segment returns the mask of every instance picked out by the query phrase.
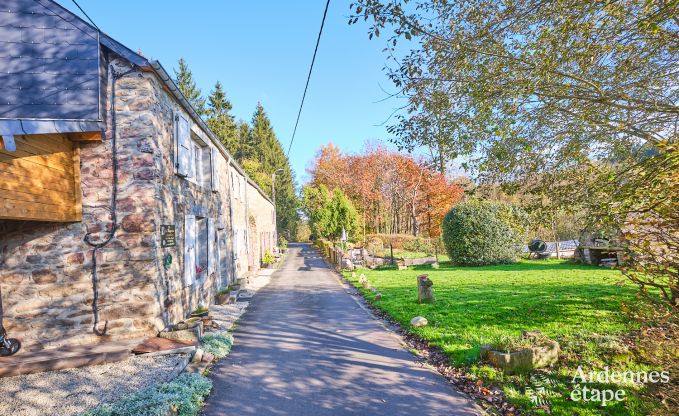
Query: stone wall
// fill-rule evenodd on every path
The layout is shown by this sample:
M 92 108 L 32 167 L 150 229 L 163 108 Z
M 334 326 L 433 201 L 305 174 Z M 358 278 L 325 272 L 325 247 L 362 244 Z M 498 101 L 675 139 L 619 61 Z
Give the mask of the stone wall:
M 235 269 L 235 278 L 241 278 L 245 277 L 250 274 L 251 252 L 248 242 L 249 238 L 248 233 L 248 212 L 247 179 L 235 165 L 231 164 L 229 168 L 229 183 L 231 191 L 230 198 L 230 210 L 232 214 L 232 232 L 233 250 Z
M 77 223 L 50 223 L 7 221 L 0 223 L 0 281 L 4 311 L 4 325 L 10 334 L 22 339 L 26 351 L 69 344 L 95 342 L 98 338 L 92 331 L 93 320 L 92 249 L 82 240 L 88 232 L 94 242 L 102 241 L 111 229 L 110 207 L 113 175 L 111 153 L 112 133 L 109 116 L 105 141 L 81 143 L 81 169 L 83 220 Z M 159 222 L 155 211 L 158 160 L 155 154 L 154 115 L 140 104 L 152 100 L 151 90 L 143 87 L 142 78 L 135 74 L 119 81 L 116 105 L 119 111 L 117 120 L 118 176 L 117 231 L 111 242 L 97 253 L 99 291 L 100 331 L 107 321 L 107 335 L 117 338 L 132 337 L 153 333 L 163 326 L 158 275 L 159 265 L 154 252 L 157 242 L 154 232 Z
M 275 245 L 275 221 L 273 205 L 268 199 L 264 197 L 256 187 L 248 182 L 248 209 L 251 227 L 250 230 L 250 236 L 252 250 L 256 264 L 255 267 L 259 268 L 262 256 L 268 250 L 273 252 L 273 248 Z
M 107 339 L 153 335 L 168 324 L 183 319 L 200 304 L 211 305 L 223 275 L 227 282 L 231 265 L 231 239 L 228 180 L 221 180 L 219 192 L 212 192 L 212 188 L 197 185 L 175 175 L 173 147 L 174 114 L 183 109 L 168 94 L 153 73 L 131 72 L 116 82 L 116 118 L 118 165 L 117 229 L 114 238 L 97 255 L 98 272 L 100 331 L 107 324 Z M 92 249 L 83 240 L 88 232 L 94 242 L 103 241 L 111 230 L 112 132 L 109 114 L 105 141 L 81 143 L 81 168 L 83 220 L 77 223 L 51 223 L 12 221 L 0 221 L 0 273 L 5 327 L 12 336 L 22 339 L 26 351 L 78 343 L 96 342 L 99 338 L 93 333 Z M 186 213 L 214 219 L 220 237 L 220 268 L 191 285 L 185 285 L 183 262 L 183 228 Z M 160 247 L 159 229 L 161 224 L 174 224 L 177 231 L 177 247 Z M 224 155 L 218 159 L 220 178 L 228 178 L 228 161 Z M 114 71 L 121 73 L 130 69 L 125 64 L 116 62 Z M 168 268 L 163 263 L 167 255 L 173 256 Z

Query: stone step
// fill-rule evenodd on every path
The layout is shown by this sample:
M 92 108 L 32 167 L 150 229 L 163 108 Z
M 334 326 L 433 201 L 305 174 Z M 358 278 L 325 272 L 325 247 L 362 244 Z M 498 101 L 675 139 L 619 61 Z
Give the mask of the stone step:
M 91 345 L 78 345 L 23 353 L 19 351 L 16 355 L 7 357 L 0 357 L 0 377 L 9 377 L 18 375 L 60 370 L 71 368 L 75 368 L 114 362 L 122 361 L 128 358 L 133 347 L 139 344 L 139 340 L 126 340 L 124 341 L 107 342 Z

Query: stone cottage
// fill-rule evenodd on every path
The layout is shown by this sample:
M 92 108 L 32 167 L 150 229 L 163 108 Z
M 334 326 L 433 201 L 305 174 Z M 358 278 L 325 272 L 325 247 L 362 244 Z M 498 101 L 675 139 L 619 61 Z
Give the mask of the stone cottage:
M 71 344 L 153 335 L 170 324 L 183 319 L 199 305 L 210 306 L 217 290 L 257 271 L 264 248 L 271 249 L 275 243 L 274 206 L 269 197 L 244 172 L 178 90 L 165 69 L 105 35 L 51 0 L 3 0 L 0 6 L 0 260 L 0 288 L 5 327 L 12 336 L 22 339 L 25 351 Z

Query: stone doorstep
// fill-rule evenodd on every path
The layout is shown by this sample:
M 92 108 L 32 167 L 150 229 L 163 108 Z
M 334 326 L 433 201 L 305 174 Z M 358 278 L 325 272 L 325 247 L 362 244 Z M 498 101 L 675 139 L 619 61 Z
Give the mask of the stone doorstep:
M 0 357 L 0 377 L 9 377 L 13 376 L 89 366 L 122 361 L 129 358 L 131 349 L 141 341 L 137 340 L 107 342 L 91 345 L 81 345 L 58 348 L 25 353 L 20 352 L 13 356 L 5 357 Z
M 275 267 L 274 269 L 263 268 L 265 269 L 260 269 L 257 274 L 257 277 L 264 276 L 270 276 L 276 271 Z

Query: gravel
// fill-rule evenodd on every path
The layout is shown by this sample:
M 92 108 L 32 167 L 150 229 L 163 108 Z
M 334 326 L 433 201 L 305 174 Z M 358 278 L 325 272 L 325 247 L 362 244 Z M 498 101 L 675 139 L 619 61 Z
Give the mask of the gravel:
M 184 357 L 177 355 L 145 356 L 141 355 L 132 357 L 125 361 L 94 366 L 18 376 L 0 379 L 0 415 L 31 416 L 57 415 L 62 416 L 76 415 L 104 403 L 110 403 L 155 383 L 168 381 L 177 376 L 184 361 Z M 249 301 L 239 301 L 234 304 L 210 306 L 210 314 L 220 327 L 218 332 L 230 330 L 249 305 Z M 248 299 L 271 281 L 271 271 L 252 278 L 243 293 Z
M 176 376 L 184 358 L 179 355 L 154 356 L 156 357 L 134 356 L 125 361 L 94 366 L 18 376 L 0 379 L 0 415 L 29 416 L 58 415 L 62 416 L 75 415 L 104 403 L 115 401 L 127 394 L 140 390 L 157 382 L 164 382 Z

